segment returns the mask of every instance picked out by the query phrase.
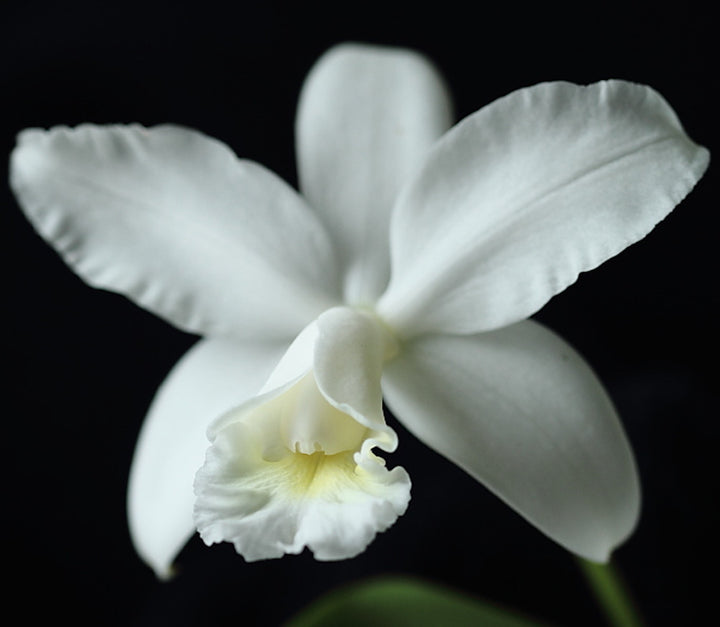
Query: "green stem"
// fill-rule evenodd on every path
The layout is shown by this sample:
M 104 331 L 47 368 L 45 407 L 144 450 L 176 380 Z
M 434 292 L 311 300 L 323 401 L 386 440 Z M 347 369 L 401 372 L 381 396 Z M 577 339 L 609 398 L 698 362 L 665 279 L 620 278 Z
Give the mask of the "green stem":
M 621 576 L 612 564 L 600 564 L 584 560 L 578 559 L 580 567 L 599 604 L 605 613 L 610 625 L 617 627 L 641 627 L 643 623 L 630 596 Z

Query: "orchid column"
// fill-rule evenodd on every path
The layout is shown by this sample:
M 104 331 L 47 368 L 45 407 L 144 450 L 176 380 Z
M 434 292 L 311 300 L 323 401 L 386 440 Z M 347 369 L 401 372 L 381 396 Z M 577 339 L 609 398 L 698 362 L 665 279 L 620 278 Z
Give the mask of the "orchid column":
M 145 421 L 132 467 L 128 499 L 131 530 L 139 553 L 161 576 L 168 573 L 175 555 L 197 528 L 206 542 L 230 541 L 248 561 L 309 549 L 321 560 L 355 556 L 406 510 L 411 482 L 403 468 L 388 469 L 379 452 L 392 453 L 398 439 L 381 414 L 383 397 L 398 419 L 429 446 L 458 464 L 561 546 L 600 562 L 633 531 L 641 501 L 632 453 L 609 398 L 589 367 L 562 339 L 528 318 L 578 277 L 646 235 L 688 193 L 706 169 L 709 154 L 687 137 L 670 106 L 652 88 L 612 80 L 584 87 L 558 82 L 521 89 L 487 106 L 451 128 L 449 97 L 435 70 L 421 56 L 402 50 L 345 44 L 328 51 L 312 70 L 302 91 L 296 128 L 300 195 L 259 164 L 238 159 L 226 146 L 197 132 L 175 126 L 86 126 L 24 131 L 12 158 L 11 184 L 24 210 L 39 232 L 90 285 L 120 292 L 182 329 L 203 336 L 164 381 Z

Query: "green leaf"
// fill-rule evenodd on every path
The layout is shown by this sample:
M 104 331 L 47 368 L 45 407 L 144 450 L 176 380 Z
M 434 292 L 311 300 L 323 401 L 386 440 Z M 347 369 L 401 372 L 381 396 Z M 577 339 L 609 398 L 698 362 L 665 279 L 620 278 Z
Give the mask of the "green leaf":
M 397 577 L 384 577 L 347 586 L 331 592 L 312 603 L 287 623 L 285 627 L 381 627 L 388 625 L 395 627 L 538 627 L 540 623 L 482 601 L 447 589 L 416 580 Z

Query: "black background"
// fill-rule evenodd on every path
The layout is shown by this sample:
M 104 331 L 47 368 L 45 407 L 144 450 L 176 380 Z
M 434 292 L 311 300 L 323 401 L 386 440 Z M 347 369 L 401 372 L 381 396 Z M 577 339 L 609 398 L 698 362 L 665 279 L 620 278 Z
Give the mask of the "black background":
M 24 625 L 46 614 L 79 625 L 275 625 L 321 593 L 346 582 L 381 573 L 414 574 L 561 625 L 603 625 L 571 556 L 550 542 L 463 473 L 412 438 L 394 421 L 402 442 L 390 465 L 404 465 L 413 477 L 413 500 L 407 514 L 357 559 L 336 563 L 315 563 L 308 554 L 248 565 L 227 546 L 205 547 L 196 537 L 180 555 L 181 573 L 172 583 L 159 583 L 132 550 L 125 521 L 125 488 L 134 442 L 146 408 L 165 373 L 194 340 L 116 295 L 88 289 L 25 222 L 5 183 L 3 193 L 9 347 L 4 416 L 3 571 L 11 578 L 9 615 L 16 604 Z M 297 95 L 308 68 L 328 46 L 346 40 L 405 45 L 432 57 L 449 82 L 460 118 L 513 89 L 553 78 L 585 83 L 605 78 L 623 78 L 652 85 L 670 101 L 693 139 L 713 149 L 718 108 L 713 21 L 688 2 L 664 11 L 576 2 L 563 9 L 445 2 L 422 8 L 390 2 L 321 6 L 305 3 L 130 2 L 0 3 L 1 127 L 4 155 L 11 150 L 16 132 L 25 127 L 94 122 L 181 123 L 222 139 L 240 155 L 260 162 L 295 184 L 292 129 Z M 700 624 L 700 607 L 715 601 L 711 551 L 716 545 L 717 445 L 717 272 L 716 189 L 713 166 L 696 191 L 645 240 L 590 274 L 554 300 L 537 316 L 573 343 L 594 366 L 618 406 L 637 455 L 644 489 L 644 509 L 637 533 L 615 555 L 649 625 Z

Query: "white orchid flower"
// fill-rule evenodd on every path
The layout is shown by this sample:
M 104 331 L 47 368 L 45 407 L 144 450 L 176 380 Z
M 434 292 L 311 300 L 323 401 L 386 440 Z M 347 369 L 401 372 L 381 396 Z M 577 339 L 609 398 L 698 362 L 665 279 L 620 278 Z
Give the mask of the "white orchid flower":
M 311 71 L 301 94 L 296 128 L 300 195 L 259 164 L 238 159 L 225 145 L 198 132 L 175 126 L 84 126 L 23 131 L 12 158 L 11 183 L 21 205 L 38 231 L 90 285 L 119 292 L 178 327 L 204 337 L 183 357 L 160 388 L 139 437 L 129 484 L 129 522 L 137 551 L 162 576 L 196 528 L 207 544 L 229 540 L 247 560 L 277 557 L 309 547 L 319 560 L 353 557 L 401 515 L 409 502 L 410 480 L 403 468 L 388 469 L 376 452 L 392 453 L 398 439 L 383 417 L 382 400 L 416 437 L 467 471 L 556 542 L 587 559 L 601 561 L 632 532 L 639 512 L 639 487 L 632 451 L 606 392 L 580 356 L 558 336 L 528 318 L 578 277 L 643 237 L 681 201 L 704 173 L 710 155 L 687 137 L 670 106 L 651 88 L 617 80 L 582 86 L 557 81 L 519 90 L 476 112 L 452 128 L 447 89 L 429 63 L 411 51 L 344 44 L 327 52 Z

